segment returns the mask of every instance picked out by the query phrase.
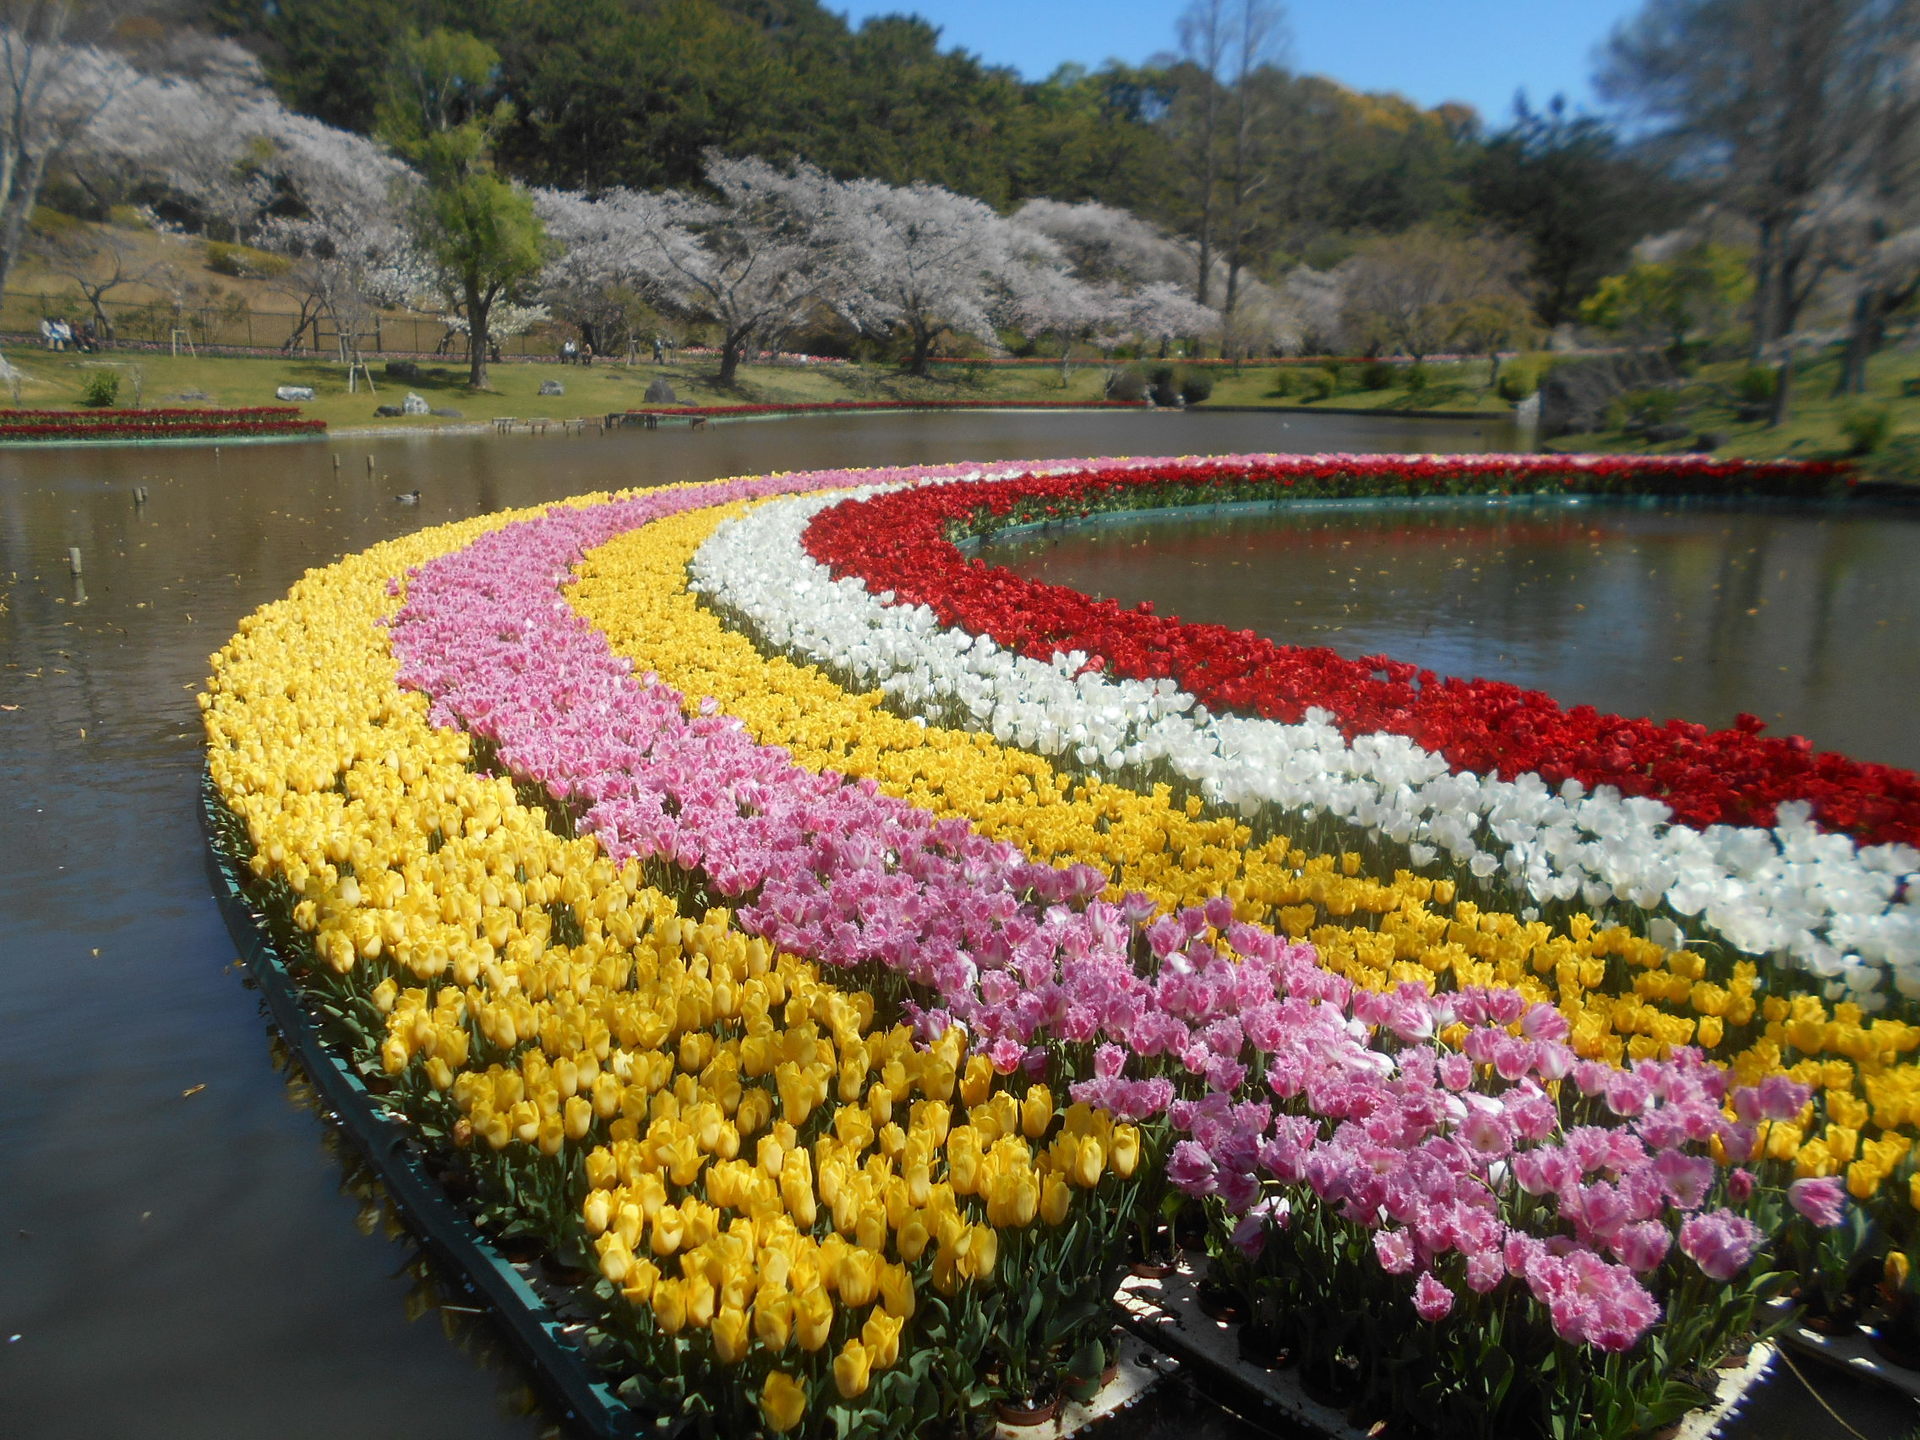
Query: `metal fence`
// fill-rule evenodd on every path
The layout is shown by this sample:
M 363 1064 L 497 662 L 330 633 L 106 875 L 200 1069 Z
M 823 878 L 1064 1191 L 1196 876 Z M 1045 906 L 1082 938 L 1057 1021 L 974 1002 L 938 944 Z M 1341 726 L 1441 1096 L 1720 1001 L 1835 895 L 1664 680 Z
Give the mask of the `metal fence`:
M 176 304 L 164 299 L 132 303 L 107 299 L 99 308 L 110 323 L 110 333 L 100 333 L 102 347 L 145 351 L 305 356 L 338 360 L 343 353 L 337 328 L 324 317 L 303 326 L 297 312 L 259 311 L 234 302 Z M 434 315 L 388 311 L 373 318 L 371 331 L 359 337 L 363 355 L 465 360 L 468 338 Z M 100 325 L 92 307 L 75 296 L 7 292 L 0 300 L 0 333 L 17 342 L 41 343 L 42 319 L 65 319 L 76 332 L 84 321 Z M 542 328 L 494 342 L 504 358 L 554 358 L 559 337 Z

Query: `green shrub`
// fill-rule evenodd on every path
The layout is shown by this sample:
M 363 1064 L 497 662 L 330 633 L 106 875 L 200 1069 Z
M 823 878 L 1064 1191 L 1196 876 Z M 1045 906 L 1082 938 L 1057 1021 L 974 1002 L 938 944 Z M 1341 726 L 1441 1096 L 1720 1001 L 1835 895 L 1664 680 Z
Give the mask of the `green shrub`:
M 1105 389 L 1106 399 L 1136 404 L 1145 398 L 1147 391 L 1147 381 L 1140 371 L 1130 368 L 1113 371 L 1108 377 Z
M 1749 367 L 1741 373 L 1735 384 L 1736 395 L 1742 404 L 1758 405 L 1771 403 L 1775 397 L 1778 381 L 1777 373 L 1773 369 L 1762 367 Z
M 1324 368 L 1332 387 L 1332 393 L 1337 393 L 1352 388 L 1350 370 L 1345 366 L 1336 362 L 1327 364 Z
M 1273 397 L 1284 398 L 1296 395 L 1300 387 L 1300 377 L 1295 367 L 1283 365 L 1277 369 L 1273 385 L 1269 393 Z
M 1361 370 L 1360 377 L 1361 387 L 1369 391 L 1380 391 L 1390 388 L 1394 381 L 1394 367 L 1382 361 L 1375 360 L 1369 363 Z
M 91 407 L 106 408 L 114 406 L 118 400 L 120 381 L 118 373 L 107 370 L 96 370 L 88 378 L 83 389 L 83 403 Z
M 29 218 L 32 227 L 44 235 L 62 237 L 71 236 L 83 228 L 84 222 L 71 215 L 46 205 L 42 204 L 34 207 Z
M 1508 361 L 1501 367 L 1496 384 L 1496 393 L 1504 400 L 1517 404 L 1538 392 L 1546 368 L 1545 364 L 1533 357 L 1519 356 Z
M 1196 405 L 1204 402 L 1211 397 L 1214 386 L 1213 378 L 1203 371 L 1189 371 L 1179 383 L 1179 393 L 1181 398 L 1187 405 Z
M 1334 395 L 1338 389 L 1337 367 L 1322 367 L 1308 373 L 1305 379 L 1303 398 L 1309 401 L 1325 400 Z
M 1884 405 L 1865 405 L 1852 408 L 1841 417 L 1840 428 L 1848 443 L 1848 454 L 1854 456 L 1867 456 L 1882 448 L 1890 437 L 1893 425 L 1892 411 Z
M 237 278 L 268 278 L 283 274 L 290 268 L 292 262 L 285 257 L 240 244 L 211 241 L 206 246 L 208 268 L 217 273 Z
M 150 218 L 142 208 L 134 205 L 114 205 L 108 211 L 108 223 L 120 228 L 144 231 L 151 231 L 154 227 Z
M 1616 398 L 1608 408 L 1607 416 L 1609 428 L 1623 428 L 1664 424 L 1672 420 L 1678 409 L 1680 397 L 1677 392 L 1665 389 L 1645 389 L 1626 392 Z
M 1416 361 L 1405 368 L 1402 378 L 1403 386 L 1410 395 L 1421 395 L 1428 389 L 1432 379 L 1431 373 L 1423 362 Z

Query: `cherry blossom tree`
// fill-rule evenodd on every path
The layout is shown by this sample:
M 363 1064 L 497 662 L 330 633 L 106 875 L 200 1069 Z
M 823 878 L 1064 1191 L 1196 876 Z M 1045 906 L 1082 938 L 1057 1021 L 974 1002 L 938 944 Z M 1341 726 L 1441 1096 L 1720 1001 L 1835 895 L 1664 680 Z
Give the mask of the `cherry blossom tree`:
M 715 155 L 707 158 L 705 176 L 712 195 L 610 191 L 563 223 L 576 227 L 580 272 L 623 282 L 628 278 L 685 315 L 717 326 L 721 337 L 720 384 L 734 385 L 740 362 L 756 341 L 770 342 L 812 313 L 837 283 L 834 248 L 825 231 L 837 185 L 821 171 L 801 163 L 785 170 L 757 159 Z
M 843 314 L 866 331 L 904 332 L 910 347 L 909 370 L 923 376 L 937 339 L 950 332 L 971 335 L 997 348 L 996 318 L 1014 318 L 1020 273 L 1034 266 L 1060 263 L 1059 249 L 1043 236 L 1005 220 L 982 202 L 926 183 L 897 188 L 874 180 L 858 180 L 838 188 L 832 234 L 843 287 L 836 300 Z
M 1058 246 L 1080 279 L 1095 283 L 1112 283 L 1128 289 L 1161 281 L 1190 287 L 1196 271 L 1195 247 L 1128 211 L 1095 202 L 1069 204 L 1041 197 L 1027 202 L 1011 216 L 1014 224 L 1043 236 Z
M 125 6 L 106 0 L 0 0 L 0 287 L 4 287 L 24 243 L 27 226 L 50 168 L 135 73 L 125 61 L 87 42 L 104 36 Z

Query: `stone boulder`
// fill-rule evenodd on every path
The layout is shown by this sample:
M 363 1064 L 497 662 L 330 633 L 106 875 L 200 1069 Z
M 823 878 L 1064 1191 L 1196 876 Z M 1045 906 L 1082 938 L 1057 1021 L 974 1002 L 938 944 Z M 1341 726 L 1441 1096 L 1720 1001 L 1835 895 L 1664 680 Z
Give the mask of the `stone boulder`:
M 660 405 L 677 404 L 677 397 L 670 383 L 664 376 L 654 378 L 647 388 L 644 396 L 646 403 Z
M 548 379 L 542 381 L 539 387 L 539 394 L 544 397 L 549 396 L 564 396 L 566 392 L 564 385 L 561 381 L 554 379 Z
M 289 384 L 278 386 L 275 392 L 276 398 L 284 402 L 309 402 L 315 399 L 315 392 L 312 386 L 294 385 Z
M 431 413 L 431 408 L 427 401 L 416 393 L 409 391 L 402 401 L 402 413 L 409 415 L 426 415 Z

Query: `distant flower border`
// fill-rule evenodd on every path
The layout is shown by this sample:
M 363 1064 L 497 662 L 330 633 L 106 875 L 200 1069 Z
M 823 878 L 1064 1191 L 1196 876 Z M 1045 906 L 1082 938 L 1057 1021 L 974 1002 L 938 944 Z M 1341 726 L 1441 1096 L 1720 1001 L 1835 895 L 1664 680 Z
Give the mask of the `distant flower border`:
M 325 420 L 305 418 L 295 406 L 260 406 L 225 409 L 206 408 L 66 410 L 0 410 L 0 440 L 219 438 L 264 435 L 320 434 L 327 429 Z

